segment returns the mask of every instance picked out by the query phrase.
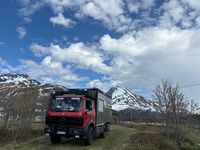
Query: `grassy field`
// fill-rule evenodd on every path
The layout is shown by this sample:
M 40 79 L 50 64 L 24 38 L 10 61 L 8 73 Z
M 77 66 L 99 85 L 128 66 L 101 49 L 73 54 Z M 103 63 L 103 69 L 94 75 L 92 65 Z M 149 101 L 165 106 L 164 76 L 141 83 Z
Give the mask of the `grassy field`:
M 83 141 L 79 139 L 73 139 L 75 138 L 67 139 L 63 138 L 61 144 L 57 145 L 52 145 L 49 140 L 49 137 L 45 136 L 41 136 L 37 138 L 34 138 L 25 142 L 10 143 L 0 148 L 0 150 L 108 150 L 106 149 L 113 150 L 200 150 L 200 137 L 196 136 L 188 137 L 185 141 L 181 146 L 177 146 L 174 140 L 168 141 L 166 137 L 162 134 L 162 130 L 163 130 L 161 126 L 147 125 L 126 125 L 112 125 L 111 131 L 109 132 L 108 136 L 104 139 L 99 138 L 95 138 L 93 145 L 89 146 L 84 146 Z M 33 123 L 33 129 L 38 130 L 44 127 L 39 123 Z
M 48 137 L 44 136 L 25 142 L 19 143 L 11 143 L 1 148 L 0 149 L 1 150 L 28 150 L 26 149 L 33 150 L 103 150 L 107 149 L 112 150 L 123 150 L 128 148 L 129 140 L 131 136 L 137 133 L 137 130 L 133 128 L 129 128 L 120 126 L 113 125 L 111 130 L 108 135 L 105 139 L 95 138 L 93 145 L 89 146 L 84 146 L 82 140 L 76 139 L 63 139 L 60 145 L 52 145 L 50 142 Z

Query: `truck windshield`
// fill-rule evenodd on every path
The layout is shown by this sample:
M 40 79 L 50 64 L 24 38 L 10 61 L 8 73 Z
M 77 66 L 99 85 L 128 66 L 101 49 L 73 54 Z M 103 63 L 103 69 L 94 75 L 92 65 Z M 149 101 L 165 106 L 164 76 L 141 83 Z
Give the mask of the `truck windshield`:
M 58 97 L 60 98 L 56 97 L 58 98 L 53 99 L 51 105 L 51 107 L 52 111 L 59 112 L 76 112 L 80 111 L 81 107 L 81 98 L 79 97 L 60 97 L 62 98 Z

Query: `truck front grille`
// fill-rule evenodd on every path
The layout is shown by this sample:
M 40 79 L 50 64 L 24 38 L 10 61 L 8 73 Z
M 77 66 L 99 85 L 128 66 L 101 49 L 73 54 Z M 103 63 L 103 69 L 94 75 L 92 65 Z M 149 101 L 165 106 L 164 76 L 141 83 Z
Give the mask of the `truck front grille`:
M 83 124 L 83 118 L 66 117 L 52 116 L 46 116 L 45 123 L 49 125 L 56 125 L 71 126 L 82 126 Z

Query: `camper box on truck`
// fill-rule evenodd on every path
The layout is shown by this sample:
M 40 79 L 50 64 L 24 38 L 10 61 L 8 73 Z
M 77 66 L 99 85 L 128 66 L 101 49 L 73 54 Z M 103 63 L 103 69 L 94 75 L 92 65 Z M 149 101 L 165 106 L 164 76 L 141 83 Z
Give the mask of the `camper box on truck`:
M 93 137 L 95 136 L 105 137 L 106 134 L 110 129 L 112 113 L 112 108 L 111 110 L 112 102 L 111 97 L 109 96 L 99 89 L 95 88 L 90 89 L 69 89 L 66 91 L 58 91 L 51 95 L 51 98 L 49 104 L 47 115 L 45 119 L 45 133 L 50 136 L 50 139 L 52 143 L 56 144 L 60 143 L 62 137 L 73 137 L 83 138 L 85 145 L 91 145 L 93 141 Z

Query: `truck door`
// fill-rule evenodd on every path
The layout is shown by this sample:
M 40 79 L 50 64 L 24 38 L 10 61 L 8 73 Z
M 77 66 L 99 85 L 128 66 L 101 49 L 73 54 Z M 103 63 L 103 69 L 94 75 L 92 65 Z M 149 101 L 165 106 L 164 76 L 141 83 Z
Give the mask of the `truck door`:
M 87 98 L 86 97 L 85 108 L 85 114 L 87 115 L 88 121 L 87 122 L 91 120 L 95 123 L 95 109 L 94 100 Z

